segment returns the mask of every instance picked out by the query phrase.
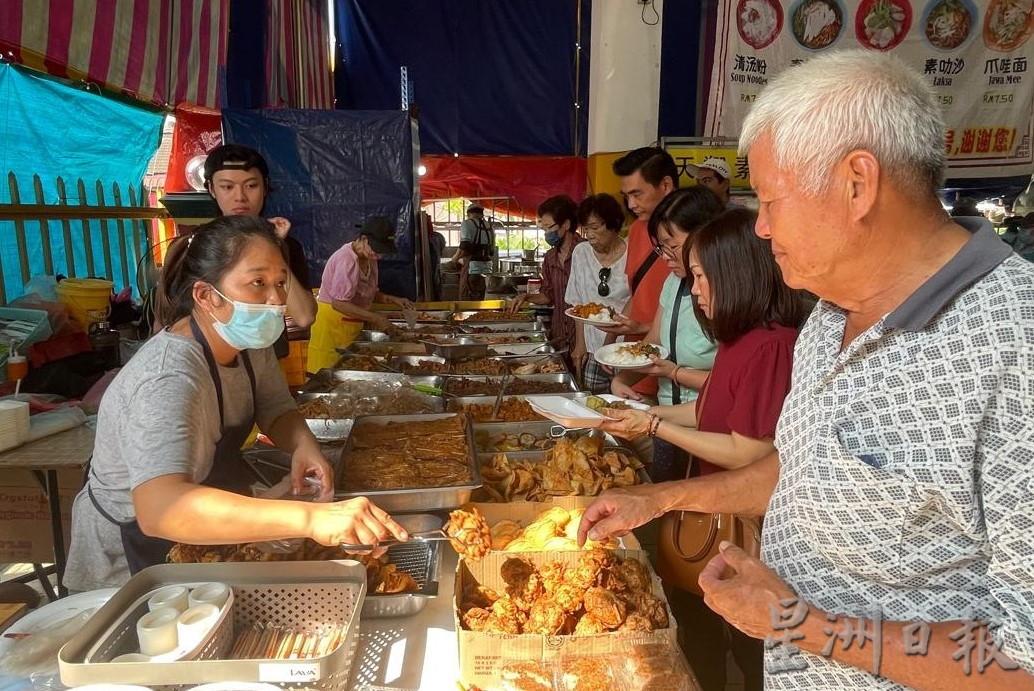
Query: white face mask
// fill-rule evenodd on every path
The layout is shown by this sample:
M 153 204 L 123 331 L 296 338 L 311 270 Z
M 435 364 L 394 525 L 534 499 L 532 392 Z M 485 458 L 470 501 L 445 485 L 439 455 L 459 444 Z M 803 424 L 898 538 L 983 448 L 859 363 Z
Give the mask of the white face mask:
M 285 305 L 276 305 L 245 303 L 230 299 L 213 286 L 214 291 L 233 305 L 233 312 L 228 322 L 223 323 L 216 319 L 213 323 L 213 327 L 218 335 L 229 345 L 237 350 L 262 349 L 273 345 L 280 336 L 285 326 L 284 317 L 286 309 Z

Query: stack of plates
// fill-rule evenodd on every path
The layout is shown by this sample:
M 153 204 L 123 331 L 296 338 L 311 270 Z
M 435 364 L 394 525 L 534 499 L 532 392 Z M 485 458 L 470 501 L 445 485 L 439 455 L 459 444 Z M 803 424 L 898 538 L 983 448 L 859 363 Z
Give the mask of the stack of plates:
M 0 401 L 0 450 L 6 450 L 17 446 L 28 440 L 30 431 L 29 406 L 27 402 L 7 400 L 8 401 Z

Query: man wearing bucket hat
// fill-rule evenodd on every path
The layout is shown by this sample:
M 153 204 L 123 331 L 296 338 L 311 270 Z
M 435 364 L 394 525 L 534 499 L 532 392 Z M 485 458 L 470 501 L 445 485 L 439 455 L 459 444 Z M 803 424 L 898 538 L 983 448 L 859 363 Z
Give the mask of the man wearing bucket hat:
M 395 232 L 389 218 L 374 215 L 361 225 L 357 239 L 344 245 L 330 257 L 324 270 L 318 297 L 318 312 L 311 333 L 308 352 L 307 369 L 311 373 L 333 365 L 339 358 L 337 348 L 350 344 L 367 323 L 382 332 L 394 329 L 386 317 L 370 311 L 373 302 L 388 302 L 407 309 L 413 306 L 408 299 L 383 293 L 378 288 L 378 261 L 382 255 L 395 252 Z
M 728 163 L 725 159 L 718 157 L 708 157 L 700 165 L 687 164 L 687 168 L 697 184 L 706 187 L 714 192 L 728 208 L 743 208 L 738 204 L 730 200 L 730 191 L 732 172 Z

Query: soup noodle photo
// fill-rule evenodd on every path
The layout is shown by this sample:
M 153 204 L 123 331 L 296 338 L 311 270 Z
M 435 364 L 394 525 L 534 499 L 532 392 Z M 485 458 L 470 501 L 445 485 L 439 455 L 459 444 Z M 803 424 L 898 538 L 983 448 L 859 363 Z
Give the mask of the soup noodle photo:
M 781 29 L 783 20 L 781 6 L 773 0 L 740 0 L 737 7 L 737 29 L 742 40 L 754 48 L 759 49 L 766 47 L 775 39 Z
M 808 49 L 815 50 L 826 48 L 833 44 L 839 36 L 843 25 L 843 17 L 841 9 L 834 0 L 805 0 L 798 5 L 793 15 L 792 26 L 794 36 L 800 45 Z
M 927 39 L 932 46 L 943 50 L 952 50 L 957 48 L 965 42 L 970 32 L 972 21 L 969 9 L 963 4 L 962 0 L 940 0 L 930 12 L 925 27 L 925 34 Z

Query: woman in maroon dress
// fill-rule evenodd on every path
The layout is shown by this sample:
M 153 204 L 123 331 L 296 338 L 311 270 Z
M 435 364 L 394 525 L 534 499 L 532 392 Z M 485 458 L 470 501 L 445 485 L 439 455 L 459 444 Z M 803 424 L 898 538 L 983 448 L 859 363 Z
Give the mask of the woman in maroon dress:
M 648 434 L 665 440 L 691 453 L 690 475 L 706 474 L 749 465 L 773 451 L 775 430 L 784 399 L 790 387 L 793 352 L 798 327 L 806 312 L 800 294 L 784 285 L 768 240 L 762 240 L 753 232 L 757 214 L 745 209 L 729 210 L 700 229 L 683 249 L 685 262 L 692 275 L 695 310 L 703 329 L 718 345 L 714 364 L 697 401 L 670 408 L 661 417 L 653 411 L 612 410 L 600 428 L 629 440 Z M 762 689 L 762 644 L 726 624 L 695 595 L 675 589 L 670 600 L 684 638 L 684 651 L 705 690 L 725 688 L 725 651 L 731 650 L 745 677 L 745 689 Z M 647 494 L 660 485 L 648 485 L 636 491 Z

